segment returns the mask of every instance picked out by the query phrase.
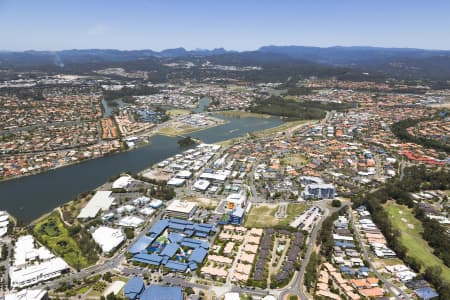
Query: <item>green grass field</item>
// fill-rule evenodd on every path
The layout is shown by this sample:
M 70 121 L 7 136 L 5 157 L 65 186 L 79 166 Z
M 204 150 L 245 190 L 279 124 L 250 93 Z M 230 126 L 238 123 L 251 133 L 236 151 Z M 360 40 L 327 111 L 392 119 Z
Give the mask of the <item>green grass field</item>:
M 278 205 L 253 205 L 247 217 L 245 224 L 246 227 L 253 228 L 253 227 L 262 228 L 275 226 L 279 221 L 275 218 L 275 214 L 278 209 Z
M 238 111 L 232 110 L 234 111 L 220 111 L 215 113 L 231 117 L 252 118 L 250 117 L 259 118 L 271 118 L 272 116 L 265 114 L 261 114 L 243 111 Z
M 39 241 L 43 241 L 45 245 L 58 255 L 62 257 L 67 263 L 73 267 L 83 268 L 88 266 L 88 261 L 82 254 L 75 240 L 70 237 L 68 230 L 62 222 L 58 213 L 54 212 L 38 222 L 33 229 L 34 234 Z
M 297 121 L 291 121 L 283 123 L 281 125 L 271 128 L 264 130 L 253 132 L 253 134 L 257 137 L 262 137 L 271 134 L 279 133 L 280 132 L 292 130 L 292 128 L 296 127 L 313 122 L 315 121 L 311 120 L 299 120 Z
M 422 262 L 425 267 L 432 266 L 438 266 L 442 268 L 442 275 L 446 280 L 450 281 L 450 268 L 446 267 L 440 259 L 433 254 L 433 250 L 423 238 L 422 239 L 421 233 L 423 230 L 421 222 L 417 219 L 415 217 L 411 209 L 405 206 L 396 204 L 389 201 L 384 207 L 388 214 L 393 226 L 401 232 L 400 241 L 408 250 L 408 255 L 417 259 Z
M 286 217 L 282 219 L 276 218 L 275 216 L 278 210 L 278 205 L 271 204 L 253 205 L 246 219 L 245 226 L 250 228 L 254 227 L 259 228 L 264 228 L 278 226 L 286 226 L 298 215 L 307 209 L 305 204 L 294 203 L 288 205 L 286 212 Z
M 182 109 L 169 109 L 171 110 L 167 110 L 166 113 L 171 116 L 176 117 L 176 116 L 190 114 L 191 112 L 190 110 Z

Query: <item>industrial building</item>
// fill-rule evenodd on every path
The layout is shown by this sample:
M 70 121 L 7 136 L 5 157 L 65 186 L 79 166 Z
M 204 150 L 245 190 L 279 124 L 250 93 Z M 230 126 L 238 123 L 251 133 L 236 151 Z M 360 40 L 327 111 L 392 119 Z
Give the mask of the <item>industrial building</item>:
M 97 191 L 95 195 L 91 198 L 87 205 L 80 211 L 80 213 L 77 218 L 80 219 L 84 219 L 95 218 L 99 212 L 100 210 L 105 211 L 109 210 L 109 209 L 112 204 L 114 200 L 115 199 L 111 196 L 112 192 L 110 191 Z
M 109 253 L 116 248 L 125 240 L 125 236 L 121 229 L 117 229 L 101 226 L 93 232 L 92 236 L 95 241 L 101 248 L 104 253 Z
M 112 185 L 112 189 L 127 189 L 130 184 L 132 183 L 133 179 L 131 176 L 127 175 L 123 176 L 122 176 L 115 180 Z
M 210 182 L 207 180 L 199 179 L 194 183 L 193 188 L 195 190 L 203 192 L 207 190 L 210 185 Z

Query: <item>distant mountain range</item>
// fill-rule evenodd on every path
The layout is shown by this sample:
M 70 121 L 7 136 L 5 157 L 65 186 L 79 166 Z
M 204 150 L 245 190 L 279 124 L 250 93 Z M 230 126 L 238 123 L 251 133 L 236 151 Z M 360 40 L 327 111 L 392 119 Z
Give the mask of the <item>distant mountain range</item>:
M 63 67 L 68 64 L 98 64 L 127 62 L 152 59 L 166 60 L 175 59 L 204 58 L 214 62 L 226 65 L 289 65 L 302 63 L 309 65 L 314 64 L 329 67 L 339 67 L 352 68 L 368 72 L 379 72 L 391 76 L 396 76 L 408 79 L 423 79 L 450 80 L 450 51 L 444 50 L 430 50 L 407 48 L 353 47 L 330 47 L 326 48 L 299 46 L 265 46 L 253 51 L 231 51 L 220 48 L 210 50 L 206 49 L 187 50 L 183 48 L 166 49 L 161 51 L 145 50 L 135 50 L 127 51 L 108 49 L 67 50 L 59 51 L 28 51 L 20 52 L 0 51 L 0 68 L 35 67 L 52 65 Z

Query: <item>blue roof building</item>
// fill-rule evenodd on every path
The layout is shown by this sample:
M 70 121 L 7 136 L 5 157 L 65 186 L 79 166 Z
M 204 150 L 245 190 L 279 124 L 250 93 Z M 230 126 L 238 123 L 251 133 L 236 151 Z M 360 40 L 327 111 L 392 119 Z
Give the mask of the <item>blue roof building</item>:
M 183 241 L 184 237 L 177 233 L 169 233 L 168 236 L 169 241 L 172 243 L 181 243 Z
M 195 236 L 203 238 L 207 238 L 208 237 L 208 233 L 197 231 L 195 232 Z
M 180 247 L 178 244 L 174 243 L 169 243 L 171 244 L 166 245 L 163 250 L 160 254 L 162 256 L 173 257 Z
M 195 262 L 199 264 L 203 263 L 203 262 L 205 258 L 208 253 L 208 251 L 203 248 L 200 247 L 193 250 L 189 258 L 190 263 L 191 262 Z
M 158 266 L 162 263 L 163 259 L 163 257 L 154 253 L 150 254 L 144 253 L 140 253 L 135 255 L 134 254 L 133 260 L 139 262 L 141 262 L 149 264 Z
M 174 223 L 170 222 L 169 224 L 169 228 L 173 230 L 182 231 L 184 231 L 186 229 L 186 225 L 184 224 Z
M 169 225 L 169 220 L 165 219 L 161 219 L 163 220 L 160 220 L 152 226 L 152 227 L 149 231 L 149 233 L 153 233 L 157 235 L 159 235 L 164 232 Z
M 170 287 L 166 286 L 150 285 L 142 294 L 140 298 L 140 300 L 183 300 L 183 295 L 181 287 Z
M 155 239 L 144 235 L 135 242 L 132 247 L 129 248 L 128 252 L 134 254 L 139 253 L 145 250 L 154 240 Z
M 435 290 L 429 287 L 425 287 L 423 288 L 417 289 L 414 291 L 417 296 L 421 299 L 427 300 L 437 298 L 439 295 Z
M 170 221 L 168 222 L 173 223 L 187 225 L 193 225 L 194 223 L 190 221 L 176 218 L 172 218 L 168 220 Z
M 162 265 L 173 270 L 182 272 L 186 271 L 188 266 L 191 271 L 197 269 L 199 264 L 202 264 L 207 255 L 209 248 L 209 244 L 207 241 L 190 238 L 193 235 L 205 238 L 215 229 L 213 225 L 196 223 L 180 219 L 164 219 L 157 222 L 154 225 L 149 231 L 149 236 L 142 236 L 128 251 L 134 255 L 133 258 L 134 261 L 158 266 Z M 186 258 L 186 262 L 182 262 L 172 259 L 177 253 L 181 247 L 185 247 L 193 249 L 192 253 Z M 166 230 L 169 230 L 168 237 L 169 242 L 166 246 L 166 241 L 155 242 Z
M 205 249 L 209 249 L 209 245 L 208 243 L 203 241 L 190 238 L 185 238 L 181 244 L 181 245 L 186 247 L 193 248 L 201 247 Z
M 187 270 L 188 265 L 189 264 L 180 262 L 173 260 L 168 260 L 164 267 L 166 267 L 173 270 L 177 271 L 184 272 Z
M 190 262 L 189 265 L 189 269 L 192 271 L 194 271 L 198 268 L 196 263 L 192 262 Z
M 353 275 L 357 272 L 356 271 L 346 266 L 341 266 L 340 268 L 340 272 L 344 274 Z
M 129 280 L 124 287 L 124 295 L 127 299 L 134 300 L 138 298 L 142 293 L 143 292 L 145 287 L 142 278 L 136 276 Z
M 360 267 L 358 270 L 358 274 L 362 275 L 363 274 L 369 273 L 370 271 L 371 270 L 367 267 Z
M 193 229 L 196 231 L 207 233 L 209 234 L 213 229 L 213 226 L 210 224 L 201 224 L 197 223 L 199 224 L 194 224 Z

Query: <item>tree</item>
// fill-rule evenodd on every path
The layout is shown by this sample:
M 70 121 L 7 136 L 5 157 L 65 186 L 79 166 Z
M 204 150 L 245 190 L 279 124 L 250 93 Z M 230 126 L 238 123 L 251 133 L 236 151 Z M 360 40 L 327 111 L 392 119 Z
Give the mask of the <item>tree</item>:
M 335 207 L 341 207 L 341 201 L 337 199 L 334 199 L 332 202 L 332 206 Z
M 133 239 L 134 237 L 134 229 L 129 227 L 126 227 L 124 230 L 124 232 L 126 236 L 127 239 Z
M 177 141 L 178 145 L 181 147 L 186 147 L 191 146 L 196 144 L 195 140 L 188 136 L 186 137 L 185 137 Z
M 106 272 L 105 274 L 104 272 L 103 279 L 104 280 L 108 282 L 112 282 L 112 273 L 110 272 Z

